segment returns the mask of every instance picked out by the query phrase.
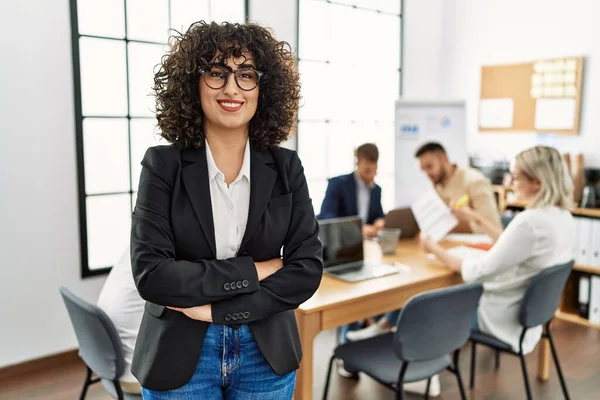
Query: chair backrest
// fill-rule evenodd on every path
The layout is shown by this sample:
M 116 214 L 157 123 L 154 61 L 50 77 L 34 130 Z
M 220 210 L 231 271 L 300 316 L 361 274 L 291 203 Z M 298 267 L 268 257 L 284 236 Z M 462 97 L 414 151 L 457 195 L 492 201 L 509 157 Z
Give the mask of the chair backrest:
M 522 326 L 528 328 L 544 324 L 550 321 L 558 307 L 561 294 L 565 286 L 575 261 L 570 262 L 544 269 L 536 275 L 532 277 L 520 305 L 520 312 L 519 319 Z
M 95 305 L 89 303 L 74 294 L 67 287 L 61 287 L 60 290 L 79 343 L 79 354 L 89 368 L 100 377 L 111 380 L 121 377 L 124 372 L 124 359 L 122 343 L 114 325 L 105 312 Z
M 483 290 L 482 283 L 474 282 L 426 292 L 415 296 L 410 299 L 400 313 L 397 323 L 397 330 L 394 337 L 394 351 L 401 360 L 410 362 L 434 359 L 448 354 L 464 345 L 469 337 L 473 319 L 476 310 Z

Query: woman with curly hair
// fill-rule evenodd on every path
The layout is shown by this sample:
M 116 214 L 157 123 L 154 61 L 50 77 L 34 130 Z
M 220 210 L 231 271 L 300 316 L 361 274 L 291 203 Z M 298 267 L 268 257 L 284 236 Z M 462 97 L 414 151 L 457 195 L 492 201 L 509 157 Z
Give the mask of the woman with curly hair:
M 137 288 L 146 303 L 131 370 L 141 383 L 144 399 L 292 399 L 295 376 L 301 357 L 301 348 L 293 310 L 313 295 L 321 281 L 323 263 L 319 232 L 301 163 L 295 152 L 279 147 L 294 125 L 299 99 L 299 80 L 288 44 L 275 40 L 268 30 L 254 24 L 206 23 L 201 21 L 192 25 L 186 33 L 177 36 L 155 77 L 158 125 L 169 145 L 149 148 L 144 157 L 137 200 L 133 215 L 131 241 L 132 269 Z

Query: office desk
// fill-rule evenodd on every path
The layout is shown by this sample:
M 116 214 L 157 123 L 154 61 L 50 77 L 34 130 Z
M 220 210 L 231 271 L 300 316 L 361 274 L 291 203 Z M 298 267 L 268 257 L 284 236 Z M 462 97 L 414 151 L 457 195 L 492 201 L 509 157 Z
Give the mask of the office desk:
M 417 240 L 400 241 L 395 256 L 384 256 L 383 261 L 387 263 L 399 262 L 410 267 L 410 271 L 354 283 L 345 282 L 325 275 L 317 292 L 296 310 L 296 315 L 303 352 L 303 359 L 297 374 L 294 400 L 308 400 L 312 399 L 313 381 L 313 342 L 318 333 L 378 314 L 395 310 L 403 306 L 411 296 L 430 290 L 451 286 L 462 282 L 461 276 L 427 258 L 425 252 L 420 249 Z M 549 355 L 547 346 L 542 343 L 540 354 L 539 375 L 545 381 L 548 375 Z M 445 244 L 446 247 L 453 247 L 453 244 Z

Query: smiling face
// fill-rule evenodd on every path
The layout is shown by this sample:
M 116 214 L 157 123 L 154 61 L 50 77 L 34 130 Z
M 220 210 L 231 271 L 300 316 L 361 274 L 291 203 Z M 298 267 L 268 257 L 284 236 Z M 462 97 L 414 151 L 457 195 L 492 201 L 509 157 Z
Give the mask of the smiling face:
M 527 202 L 531 201 L 537 194 L 541 189 L 541 183 L 539 179 L 528 177 L 521 169 L 518 165 L 514 165 L 512 173 L 512 188 L 516 195 L 518 201 Z
M 251 75 L 256 66 L 250 54 L 245 52 L 242 57 L 232 57 L 225 60 L 225 64 L 213 64 L 217 56 L 210 61 L 211 66 L 215 67 L 201 75 L 199 82 L 200 101 L 204 116 L 204 127 L 207 132 L 216 131 L 229 131 L 242 129 L 247 132 L 250 121 L 255 114 L 258 106 L 259 89 L 258 85 L 251 90 L 243 90 L 237 85 L 234 75 L 238 71 L 238 80 L 243 87 L 252 87 L 243 85 L 242 79 L 252 79 Z M 230 71 L 234 72 L 228 75 L 226 86 L 219 89 L 212 89 L 220 85 L 206 84 L 212 80 L 222 79 Z M 246 68 L 248 74 L 243 73 Z

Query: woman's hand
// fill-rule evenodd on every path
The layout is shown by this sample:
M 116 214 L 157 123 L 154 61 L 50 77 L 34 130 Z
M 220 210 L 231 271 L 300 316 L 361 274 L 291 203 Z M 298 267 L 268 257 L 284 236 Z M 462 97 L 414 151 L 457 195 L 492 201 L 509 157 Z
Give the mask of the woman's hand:
M 190 318 L 195 320 L 207 322 L 213 322 L 212 315 L 212 309 L 211 304 L 206 304 L 208 305 L 199 306 L 188 308 L 180 308 L 167 306 L 167 308 L 172 310 L 181 312 Z
M 460 272 L 462 267 L 462 261 L 459 259 L 451 255 L 439 245 L 427 236 L 422 234 L 420 236 L 420 244 L 423 249 L 427 252 L 434 254 L 444 265 L 457 272 Z
M 427 252 L 432 253 L 435 246 L 437 244 L 426 235 L 421 234 L 419 237 L 420 243 L 421 248 Z
M 458 219 L 464 221 L 468 223 L 477 222 L 479 218 L 479 214 L 469 206 L 463 206 L 457 209 L 453 209 L 452 212 Z
M 259 281 L 261 281 L 280 270 L 283 266 L 283 262 L 281 258 L 275 258 L 268 261 L 260 262 L 255 262 L 255 266 L 256 268 Z

